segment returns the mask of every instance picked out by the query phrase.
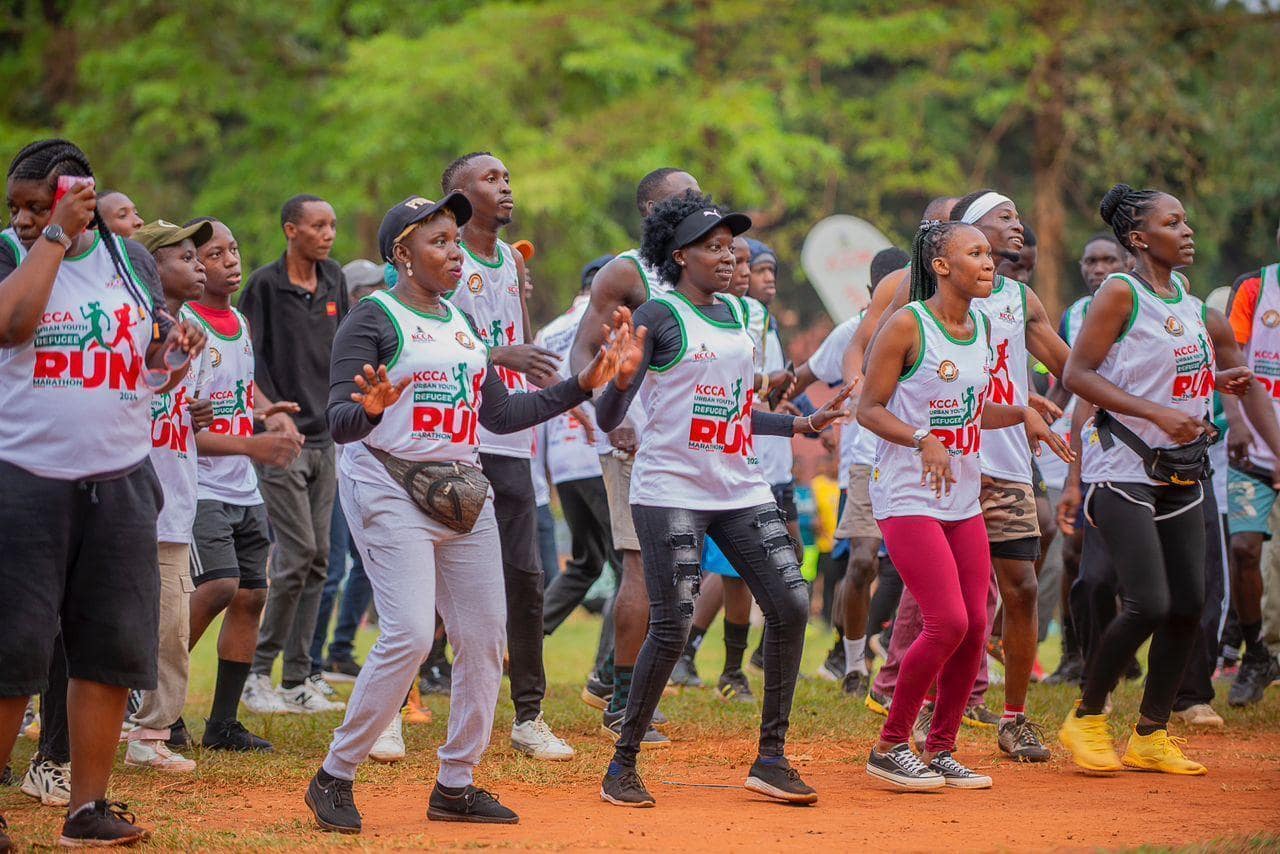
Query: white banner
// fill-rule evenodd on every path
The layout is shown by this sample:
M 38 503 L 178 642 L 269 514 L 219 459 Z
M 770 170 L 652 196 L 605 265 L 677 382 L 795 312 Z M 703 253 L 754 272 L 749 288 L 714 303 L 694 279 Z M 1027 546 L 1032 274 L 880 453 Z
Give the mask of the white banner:
M 865 220 L 849 215 L 832 215 L 815 224 L 807 235 L 802 249 L 801 262 L 807 276 L 822 300 L 829 314 L 838 323 L 853 316 L 869 302 L 870 264 L 876 253 L 892 244 L 879 230 Z

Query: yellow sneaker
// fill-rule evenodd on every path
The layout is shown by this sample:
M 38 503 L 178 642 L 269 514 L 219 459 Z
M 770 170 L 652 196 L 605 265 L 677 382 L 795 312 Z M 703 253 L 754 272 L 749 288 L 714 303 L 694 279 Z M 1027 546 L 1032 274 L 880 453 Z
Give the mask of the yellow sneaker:
M 1069 750 L 1076 764 L 1084 769 L 1092 771 L 1120 771 L 1123 767 L 1114 749 L 1107 725 L 1108 720 L 1106 714 L 1077 716 L 1076 710 L 1081 703 L 1077 700 L 1059 732 L 1059 742 Z
M 1167 729 L 1162 729 L 1144 737 L 1135 731 L 1130 737 L 1126 751 L 1121 761 L 1126 766 L 1137 769 L 1158 771 L 1165 773 L 1195 776 L 1207 774 L 1205 766 L 1186 757 L 1180 748 L 1187 743 L 1187 739 L 1169 736 Z

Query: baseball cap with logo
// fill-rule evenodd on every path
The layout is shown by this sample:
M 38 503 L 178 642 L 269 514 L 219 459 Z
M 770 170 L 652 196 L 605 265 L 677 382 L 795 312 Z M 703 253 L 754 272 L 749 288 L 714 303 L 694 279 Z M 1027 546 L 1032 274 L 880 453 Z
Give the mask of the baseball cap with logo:
M 735 237 L 751 228 L 751 219 L 744 214 L 733 212 L 725 214 L 715 207 L 709 207 L 695 211 L 684 218 L 675 229 L 671 247 L 672 251 L 694 244 L 713 229 L 723 224 L 728 227 Z
M 391 262 L 393 246 L 405 236 L 411 227 L 420 223 L 441 210 L 447 209 L 453 212 L 457 225 L 462 226 L 470 219 L 472 211 L 470 203 L 460 191 L 453 191 L 437 202 L 421 196 L 410 196 L 387 211 L 378 231 L 379 250 L 384 261 Z
M 212 223 L 206 220 L 185 227 L 160 219 L 143 225 L 131 238 L 142 244 L 147 251 L 154 254 L 157 249 L 175 245 L 190 237 L 197 246 L 211 239 L 213 228 Z

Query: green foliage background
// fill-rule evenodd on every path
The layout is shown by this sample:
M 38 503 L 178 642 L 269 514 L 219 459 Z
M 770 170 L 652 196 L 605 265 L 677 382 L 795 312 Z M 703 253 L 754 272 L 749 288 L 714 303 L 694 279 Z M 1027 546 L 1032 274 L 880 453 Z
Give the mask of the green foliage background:
M 654 166 L 679 165 L 696 174 L 706 191 L 755 215 L 758 233 L 778 247 L 789 277 L 803 281 L 797 258 L 803 237 L 815 220 L 836 211 L 863 216 L 904 246 L 927 199 L 993 185 L 1015 198 L 1042 238 L 1037 283 L 1052 308 L 1081 289 L 1072 262 L 1084 237 L 1101 227 L 1096 202 L 1114 180 L 1166 188 L 1183 198 L 1199 231 L 1200 261 L 1189 274 L 1202 293 L 1271 258 L 1280 200 L 1280 60 L 1280 17 L 1272 0 L 1242 5 L 1214 0 L 1044 2 L 995 0 L 943 3 L 824 0 L 773 3 L 718 0 L 396 2 L 392 0 L 299 0 L 286 4 L 244 0 L 15 0 L 0 11 L 0 153 L 56 131 L 86 148 L 104 185 L 126 190 L 149 219 L 214 214 L 232 224 L 253 267 L 281 252 L 278 205 L 295 192 L 312 192 L 332 200 L 341 220 L 336 257 L 374 256 L 374 235 L 383 210 L 412 191 L 435 196 L 442 166 L 465 150 L 491 149 L 511 167 L 518 214 L 509 236 L 537 244 L 535 314 L 545 320 L 571 295 L 584 260 L 635 244 L 639 224 L 632 197 L 637 179 Z M 821 310 L 809 288 L 789 290 L 788 303 L 808 316 Z

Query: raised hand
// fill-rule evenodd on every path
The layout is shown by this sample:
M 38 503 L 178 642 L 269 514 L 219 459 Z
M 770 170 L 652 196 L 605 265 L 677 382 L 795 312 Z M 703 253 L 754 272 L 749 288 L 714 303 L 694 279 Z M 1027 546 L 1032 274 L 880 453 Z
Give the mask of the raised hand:
M 366 363 L 363 367 L 363 375 L 358 374 L 354 377 L 354 381 L 360 391 L 351 393 L 351 399 L 362 406 L 367 416 L 371 418 L 380 417 L 385 410 L 396 403 L 412 378 L 407 376 L 399 382 L 393 384 L 389 379 L 386 366 L 382 365 L 376 370 Z
M 624 306 L 614 310 L 611 327 L 602 327 L 605 339 L 592 361 L 579 373 L 578 380 L 584 391 L 600 387 L 613 380 L 620 390 L 626 390 L 638 371 L 643 357 L 643 343 L 647 335 L 647 328 L 643 327 L 636 332 L 632 326 L 630 310 Z
M 840 421 L 846 421 L 851 415 L 850 411 L 844 404 L 854 392 L 858 384 L 858 379 L 841 388 L 833 398 L 807 418 L 808 423 L 805 428 L 811 427 L 813 432 L 820 432 L 833 422 Z M 804 432 L 804 429 L 798 428 L 796 432 Z

